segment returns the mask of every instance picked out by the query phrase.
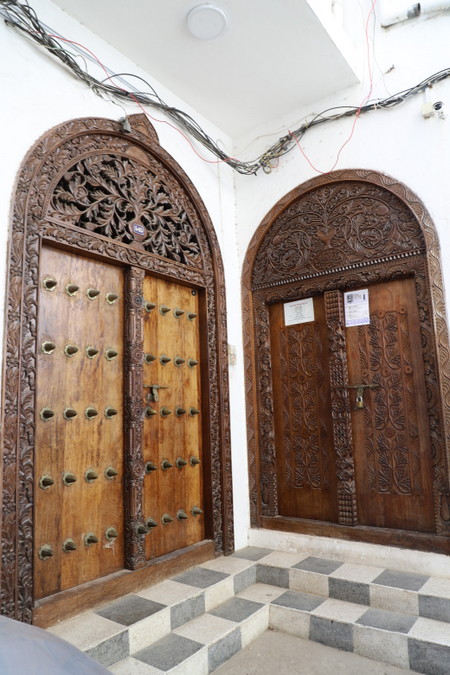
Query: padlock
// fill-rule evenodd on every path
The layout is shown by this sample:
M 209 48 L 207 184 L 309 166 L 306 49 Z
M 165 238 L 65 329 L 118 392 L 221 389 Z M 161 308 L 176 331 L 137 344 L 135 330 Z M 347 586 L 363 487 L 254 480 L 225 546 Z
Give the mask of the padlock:
M 363 397 L 362 395 L 357 395 L 356 398 L 356 408 L 359 409 L 360 409 L 364 408 L 364 404 Z

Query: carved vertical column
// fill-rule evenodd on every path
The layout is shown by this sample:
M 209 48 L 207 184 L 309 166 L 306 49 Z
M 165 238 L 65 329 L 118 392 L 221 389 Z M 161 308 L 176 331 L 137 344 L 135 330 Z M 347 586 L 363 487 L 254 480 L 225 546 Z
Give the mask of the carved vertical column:
M 331 406 L 333 426 L 334 444 L 336 456 L 338 507 L 338 520 L 340 524 L 351 525 L 357 525 L 357 513 L 352 431 L 349 392 L 345 387 L 349 384 L 345 339 L 345 326 L 343 296 L 340 291 L 330 291 L 324 293 L 326 317 L 329 339 L 329 358 L 331 393 Z
M 255 320 L 257 328 L 257 340 L 256 347 L 259 358 L 257 364 L 256 376 L 260 390 L 260 419 L 259 432 L 262 444 L 261 455 L 261 473 L 260 477 L 261 491 L 261 505 L 262 515 L 272 517 L 278 515 L 278 489 L 277 482 L 273 396 L 272 373 L 270 338 L 270 323 L 268 307 L 256 294 L 254 299 L 255 315 Z
M 142 445 L 143 431 L 143 324 L 142 316 L 144 269 L 131 268 L 126 271 L 125 288 L 125 399 L 124 414 L 125 450 L 125 566 L 130 569 L 142 567 L 146 561 L 145 554 L 144 535 L 138 532 L 138 528 L 143 526 L 142 499 L 143 495 L 144 466 Z

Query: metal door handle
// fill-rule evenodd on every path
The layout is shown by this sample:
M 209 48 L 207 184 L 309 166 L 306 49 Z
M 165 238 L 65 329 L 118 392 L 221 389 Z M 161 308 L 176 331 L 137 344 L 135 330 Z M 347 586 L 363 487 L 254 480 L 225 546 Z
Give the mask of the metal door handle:
M 160 389 L 166 389 L 170 387 L 162 385 L 156 384 L 151 384 L 149 385 L 144 385 L 144 388 L 150 389 L 151 390 L 147 397 L 147 400 L 151 401 L 156 402 L 159 400 L 158 391 Z
M 357 409 L 364 409 L 364 399 L 363 397 L 365 389 L 373 389 L 379 387 L 380 385 L 376 383 L 367 384 L 359 383 L 360 384 L 346 385 L 341 385 L 333 386 L 332 389 L 356 389 L 356 401 L 355 405 Z

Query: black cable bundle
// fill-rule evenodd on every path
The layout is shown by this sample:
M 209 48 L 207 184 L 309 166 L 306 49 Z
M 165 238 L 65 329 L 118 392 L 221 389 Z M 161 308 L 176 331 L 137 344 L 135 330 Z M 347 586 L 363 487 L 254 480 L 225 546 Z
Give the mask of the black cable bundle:
M 395 94 L 385 99 L 381 99 L 359 106 L 338 106 L 327 109 L 318 114 L 310 121 L 282 137 L 265 152 L 253 161 L 245 162 L 231 157 L 224 152 L 189 114 L 165 103 L 150 84 L 142 78 L 131 73 L 114 74 L 101 81 L 95 78 L 82 68 L 68 51 L 61 46 L 57 37 L 50 35 L 26 0 L 22 3 L 17 0 L 0 0 L 0 14 L 4 17 L 6 24 L 26 34 L 35 42 L 49 51 L 67 66 L 79 79 L 83 81 L 98 95 L 106 94 L 111 97 L 158 109 L 184 129 L 221 161 L 227 164 L 240 173 L 246 175 L 255 175 L 260 168 L 268 174 L 272 169 L 272 162 L 289 152 L 308 130 L 322 124 L 379 109 L 391 109 L 450 76 L 450 68 L 439 71 L 416 85 Z M 132 91 L 109 84 L 107 80 L 121 76 L 133 77 L 142 81 L 147 85 L 151 93 Z M 334 111 L 344 111 L 330 114 Z

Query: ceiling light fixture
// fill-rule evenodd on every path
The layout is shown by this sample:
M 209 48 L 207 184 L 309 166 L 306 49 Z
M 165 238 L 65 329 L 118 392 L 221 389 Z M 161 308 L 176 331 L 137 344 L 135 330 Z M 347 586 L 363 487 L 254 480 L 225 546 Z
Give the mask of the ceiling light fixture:
M 187 15 L 187 27 L 189 32 L 196 38 L 204 40 L 210 40 L 216 38 L 223 33 L 227 24 L 227 18 L 223 10 L 211 4 L 201 4 L 191 9 Z

